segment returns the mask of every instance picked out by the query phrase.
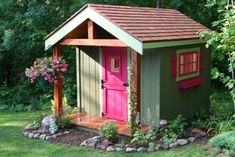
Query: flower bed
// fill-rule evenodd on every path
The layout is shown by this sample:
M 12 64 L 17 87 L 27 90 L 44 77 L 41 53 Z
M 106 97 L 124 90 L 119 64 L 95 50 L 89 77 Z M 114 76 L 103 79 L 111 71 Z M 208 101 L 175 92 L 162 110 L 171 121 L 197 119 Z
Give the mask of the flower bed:
M 28 125 L 24 130 L 23 133 L 26 137 L 31 138 L 45 140 L 55 143 L 59 143 L 86 147 L 91 148 L 98 149 L 109 152 L 127 152 L 125 153 L 134 152 L 151 152 L 170 149 L 180 147 L 194 142 L 197 140 L 207 136 L 205 132 L 199 129 L 195 128 L 190 130 L 187 134 L 184 127 L 184 119 L 180 116 L 175 120 L 169 122 L 165 120 L 161 121 L 161 127 L 155 129 L 150 129 L 147 134 L 144 135 L 140 130 L 136 131 L 132 138 L 128 137 L 119 136 L 117 133 L 117 128 L 116 123 L 111 121 L 104 124 L 100 129 L 100 135 L 95 134 L 84 131 L 70 129 L 68 119 L 66 120 L 66 116 L 58 117 L 53 116 L 55 115 L 47 116 L 41 120 Z

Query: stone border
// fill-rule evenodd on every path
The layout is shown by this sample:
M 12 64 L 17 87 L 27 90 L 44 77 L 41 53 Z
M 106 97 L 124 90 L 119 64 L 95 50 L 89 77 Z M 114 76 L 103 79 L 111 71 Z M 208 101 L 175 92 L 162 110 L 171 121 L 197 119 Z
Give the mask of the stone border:
M 127 145 L 126 145 L 123 147 L 113 145 L 113 144 L 106 139 L 104 141 L 100 136 L 97 136 L 90 138 L 82 142 L 80 145 L 81 146 L 89 148 L 93 148 L 98 149 L 109 152 L 115 152 L 113 151 L 120 152 L 124 152 L 128 153 L 133 152 L 153 152 L 161 150 L 166 150 L 177 147 L 187 145 L 187 144 L 195 142 L 196 138 L 194 137 L 190 137 L 187 139 L 179 139 L 175 142 L 168 144 L 158 144 L 154 147 L 135 147 Z
M 72 131 L 71 130 L 67 131 L 59 132 L 55 134 L 53 134 L 42 132 L 39 130 L 24 130 L 23 133 L 23 135 L 29 138 L 33 139 L 37 139 L 44 140 L 48 141 L 52 139 L 55 139 L 66 134 L 68 134 Z

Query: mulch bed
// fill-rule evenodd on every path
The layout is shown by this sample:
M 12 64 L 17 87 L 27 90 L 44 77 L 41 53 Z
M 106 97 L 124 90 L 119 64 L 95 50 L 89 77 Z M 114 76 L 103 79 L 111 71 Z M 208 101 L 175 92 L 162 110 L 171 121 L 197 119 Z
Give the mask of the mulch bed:
M 50 140 L 51 143 L 56 143 L 69 145 L 78 146 L 85 140 L 92 137 L 97 136 L 97 134 L 85 131 L 79 130 L 72 130 L 70 133 L 59 137 L 55 139 Z

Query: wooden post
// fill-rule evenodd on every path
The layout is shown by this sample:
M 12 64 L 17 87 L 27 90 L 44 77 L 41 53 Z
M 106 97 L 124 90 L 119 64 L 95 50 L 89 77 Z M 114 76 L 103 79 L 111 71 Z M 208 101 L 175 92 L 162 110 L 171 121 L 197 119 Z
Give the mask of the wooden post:
M 94 26 L 93 21 L 89 20 L 88 23 L 88 39 L 94 39 Z
M 135 89 L 136 93 L 131 93 L 134 94 L 135 94 L 137 99 L 137 102 L 136 111 L 140 113 L 140 95 L 141 97 L 140 93 L 141 89 L 140 88 L 140 71 L 141 73 L 140 69 L 141 71 L 140 62 L 140 54 L 135 51 L 136 50 L 131 49 L 131 59 L 133 63 L 132 66 L 132 72 L 134 84 L 133 85 Z
M 60 116 L 63 112 L 62 99 L 62 78 L 57 78 L 59 79 L 55 81 L 54 84 L 54 113 L 56 116 Z M 53 46 L 53 58 L 55 59 L 59 59 L 57 58 L 61 57 L 62 53 L 61 48 L 59 46 L 55 46 L 54 48 Z

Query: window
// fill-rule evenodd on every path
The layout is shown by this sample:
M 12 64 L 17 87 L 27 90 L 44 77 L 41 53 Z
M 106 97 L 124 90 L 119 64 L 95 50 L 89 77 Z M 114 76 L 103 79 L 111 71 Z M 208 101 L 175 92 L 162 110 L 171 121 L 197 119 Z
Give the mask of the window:
M 179 76 L 184 76 L 197 73 L 198 71 L 198 52 L 187 52 L 183 53 L 180 53 L 179 56 Z
M 192 48 L 188 49 L 181 49 L 176 51 L 175 56 L 175 63 L 172 64 L 175 64 L 175 77 L 176 81 L 179 81 L 191 78 L 198 76 L 199 76 L 200 62 L 200 48 Z
M 110 67 L 111 71 L 111 72 L 115 73 L 119 73 L 120 71 L 120 58 L 118 57 L 111 57 L 110 60 L 110 65 L 111 69 Z
M 182 49 L 175 51 L 177 52 L 172 53 L 171 60 L 171 67 L 172 77 L 176 82 L 177 80 L 177 85 L 179 90 L 186 90 L 186 89 L 198 86 L 202 84 L 204 79 L 200 74 L 203 70 L 203 66 L 204 60 L 203 54 L 204 54 L 202 49 L 198 48 L 190 48 L 188 49 Z

